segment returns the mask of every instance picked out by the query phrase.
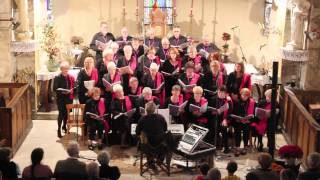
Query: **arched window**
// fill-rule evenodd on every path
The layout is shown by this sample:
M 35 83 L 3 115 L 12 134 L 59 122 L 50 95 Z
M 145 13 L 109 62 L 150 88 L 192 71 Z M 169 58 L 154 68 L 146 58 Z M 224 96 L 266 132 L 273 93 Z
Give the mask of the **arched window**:
M 172 25 L 173 23 L 173 7 L 172 0 L 157 0 L 158 9 L 159 7 L 164 13 L 165 11 L 167 15 L 167 19 L 166 21 L 168 25 Z M 150 14 L 153 8 L 154 3 L 156 0 L 144 0 L 144 24 L 150 24 Z

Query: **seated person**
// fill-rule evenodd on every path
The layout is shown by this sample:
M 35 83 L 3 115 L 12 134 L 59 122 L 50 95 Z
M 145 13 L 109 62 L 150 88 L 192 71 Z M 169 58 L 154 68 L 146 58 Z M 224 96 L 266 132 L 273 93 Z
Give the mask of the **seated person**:
M 182 45 L 186 43 L 188 43 L 188 41 L 187 37 L 186 37 L 182 35 L 181 34 L 181 30 L 179 26 L 174 26 L 172 32 L 173 32 L 173 36 L 170 37 L 169 40 L 171 47 L 173 46 L 178 48 L 180 52 L 181 57 L 183 57 L 186 52 L 186 48 L 180 48 L 180 45 Z
M 309 154 L 307 158 L 307 170 L 304 172 L 302 172 L 298 175 L 297 180 L 318 180 L 320 177 L 320 154 L 316 152 Z
M 200 168 L 201 175 L 196 176 L 194 180 L 207 180 L 207 174 L 210 168 L 208 164 L 206 163 L 205 163 L 201 165 Z
M 204 35 L 202 39 L 202 42 L 196 46 L 196 48 L 198 52 L 202 49 L 209 53 L 214 52 L 220 51 L 219 50 L 219 49 L 215 44 L 211 43 L 210 42 L 209 37 L 208 35 Z
M 98 132 L 98 148 L 102 150 L 102 144 L 103 130 L 105 129 L 107 135 L 109 130 L 109 125 L 107 119 L 108 117 L 105 116 L 106 112 L 108 112 L 106 108 L 106 103 L 104 98 L 100 98 L 101 92 L 99 88 L 93 88 L 92 91 L 92 95 L 91 99 L 88 100 L 85 107 L 86 120 L 86 124 L 88 128 L 89 132 L 88 147 L 91 150 L 95 149 L 91 141 L 95 140 L 96 132 Z M 98 118 L 92 115 L 88 115 L 87 113 L 91 113 L 96 115 L 100 118 Z
M 150 27 L 147 34 L 149 36 L 145 38 L 145 45 L 149 47 L 150 49 L 150 47 L 154 47 L 158 49 L 161 45 L 161 39 L 155 36 L 155 29 L 151 27 Z
M 25 179 L 31 179 L 35 178 L 48 179 L 52 177 L 53 175 L 52 171 L 48 165 L 43 165 L 41 162 L 43 158 L 44 152 L 42 148 L 37 148 L 33 150 L 31 154 L 31 160 L 32 164 L 29 166 L 25 167 L 22 174 L 22 178 Z
M 279 176 L 276 172 L 272 171 L 271 166 L 273 161 L 271 155 L 267 153 L 260 153 L 258 157 L 258 162 L 260 166 L 261 167 L 248 173 L 247 176 L 249 175 L 250 176 L 249 174 L 253 174 L 257 176 L 259 180 L 279 180 Z
M 228 172 L 228 176 L 227 176 L 221 179 L 224 180 L 240 180 L 240 177 L 239 177 L 233 174 L 237 171 L 238 166 L 236 162 L 234 161 L 229 161 L 226 168 Z
M 93 161 L 89 162 L 86 166 L 86 170 L 88 175 L 88 179 L 86 180 L 102 180 L 99 176 L 99 166 L 97 162 Z
M 201 83 L 201 76 L 198 74 L 194 72 L 195 68 L 194 63 L 192 62 L 188 62 L 187 64 L 186 62 L 184 69 L 184 73 L 181 74 L 179 80 L 185 85 L 194 85 L 194 86 L 202 84 Z M 182 87 L 183 93 L 186 100 L 189 100 L 192 96 L 192 88 L 194 87 L 186 88 Z
M 199 107 L 203 108 L 207 106 L 208 102 L 207 101 L 203 96 L 203 91 L 202 87 L 198 86 L 195 86 L 193 89 L 193 97 L 191 98 L 190 99 L 185 107 L 186 117 L 187 115 L 189 123 L 191 123 L 196 124 L 205 127 L 209 126 L 208 125 L 208 120 L 206 115 L 204 111 L 198 110 L 191 111 L 190 109 L 190 105 L 192 104 Z
M 115 95 L 111 103 L 111 110 L 113 117 L 111 122 L 112 126 L 112 133 L 120 132 L 121 140 L 121 148 L 126 148 L 128 143 L 127 141 L 129 136 L 130 130 L 131 119 L 132 117 L 127 116 L 125 113 L 133 109 L 132 103 L 129 97 L 128 96 L 124 96 L 123 87 L 119 84 L 118 84 L 113 87 L 113 91 Z
M 128 30 L 126 27 L 123 27 L 121 30 L 121 36 L 116 39 L 116 40 L 120 47 L 120 50 L 122 50 L 124 46 L 130 44 L 130 41 L 132 41 L 132 37 L 129 35 Z
M 1 149 L 0 147 L 0 170 L 2 173 L 3 180 L 4 179 L 17 179 L 20 174 L 20 171 L 18 166 L 15 162 L 11 161 L 12 157 L 12 151 L 10 148 L 6 147 L 2 147 Z
M 109 166 L 110 158 L 110 157 L 109 153 L 105 150 L 101 151 L 100 151 L 97 157 L 97 159 L 100 165 L 100 178 L 106 178 L 111 180 L 115 180 L 119 179 L 121 174 L 120 173 L 119 168 L 116 166 Z
M 221 173 L 218 168 L 212 168 L 208 171 L 207 175 L 207 179 L 210 180 L 221 180 Z
M 67 148 L 67 152 L 69 156 L 67 159 L 63 160 L 59 160 L 56 164 L 54 172 L 54 177 L 57 179 L 72 179 L 83 180 L 87 179 L 86 163 L 85 165 L 85 163 L 78 160 L 80 147 L 78 143 L 73 141 L 71 141 L 70 143 L 69 141 Z
M 172 95 L 166 99 L 165 106 L 163 107 L 168 108 L 170 104 L 173 105 L 179 106 L 184 103 L 184 99 L 182 94 L 181 93 L 181 87 L 178 85 L 174 85 L 172 88 L 171 93 Z M 183 123 L 182 114 L 184 112 L 179 112 L 179 114 L 177 115 L 171 115 L 172 118 L 171 118 L 174 123 L 182 123 L 184 124 L 186 123 Z
M 163 157 L 165 152 L 162 150 L 160 150 L 160 146 L 163 141 L 165 140 L 165 136 L 167 129 L 167 124 L 164 117 L 162 115 L 156 114 L 155 115 L 156 108 L 156 104 L 151 101 L 146 104 L 145 109 L 147 114 L 140 119 L 136 128 L 136 132 L 137 136 L 140 136 L 141 142 L 143 144 L 147 144 L 152 146 L 153 147 L 157 148 L 157 157 L 152 156 L 154 153 L 150 151 L 151 152 L 146 152 L 147 156 L 148 165 L 152 167 L 153 169 L 155 166 L 155 157 L 157 161 L 161 161 Z M 145 140 L 142 140 L 146 138 L 148 142 L 145 142 Z

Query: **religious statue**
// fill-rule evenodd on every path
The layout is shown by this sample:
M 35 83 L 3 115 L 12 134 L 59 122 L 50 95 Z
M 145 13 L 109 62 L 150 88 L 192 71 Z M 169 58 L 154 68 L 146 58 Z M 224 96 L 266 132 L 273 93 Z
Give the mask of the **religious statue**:
M 310 4 L 307 0 L 292 0 L 293 7 L 291 15 L 291 41 L 286 45 L 291 49 L 302 49 L 303 45 L 304 26 L 304 22 L 308 16 L 309 10 L 311 5 Z

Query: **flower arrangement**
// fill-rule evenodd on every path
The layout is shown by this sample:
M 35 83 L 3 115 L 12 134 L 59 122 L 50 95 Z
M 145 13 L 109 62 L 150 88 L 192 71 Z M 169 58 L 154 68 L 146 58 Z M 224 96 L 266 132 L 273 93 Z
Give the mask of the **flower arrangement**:
M 302 158 L 303 154 L 303 152 L 299 146 L 295 145 L 284 145 L 286 146 L 282 146 L 279 150 L 278 153 L 281 158 L 287 158 L 285 159 L 294 158 L 298 158 L 298 159 Z
M 56 59 L 60 51 L 58 40 L 58 35 L 55 28 L 52 24 L 46 24 L 43 31 L 42 45 L 41 47 L 47 54 L 49 59 L 48 62 L 48 66 L 55 66 L 53 67 L 57 67 L 57 64 Z M 48 69 L 50 72 L 49 68 Z M 54 68 L 53 69 L 54 71 Z
M 224 50 L 225 49 L 228 49 L 229 48 L 229 44 L 227 43 L 230 39 L 231 41 L 231 35 L 228 33 L 224 32 L 222 35 L 222 40 L 226 43 L 222 46 Z

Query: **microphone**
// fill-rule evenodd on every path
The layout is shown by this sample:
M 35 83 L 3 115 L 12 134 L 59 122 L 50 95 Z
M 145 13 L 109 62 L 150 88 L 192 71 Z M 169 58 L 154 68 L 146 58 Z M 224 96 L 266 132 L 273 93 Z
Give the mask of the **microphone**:
M 240 26 L 235 26 L 229 29 L 233 30 L 239 27 Z

